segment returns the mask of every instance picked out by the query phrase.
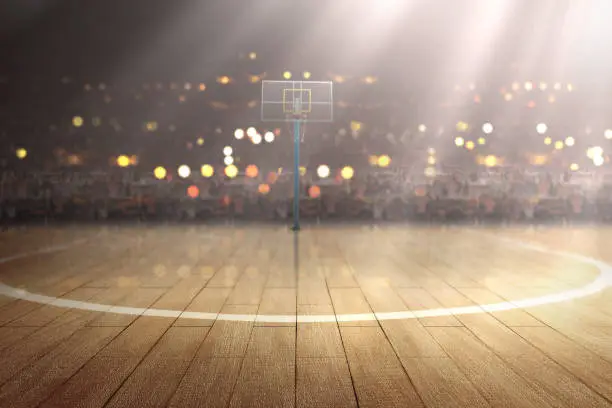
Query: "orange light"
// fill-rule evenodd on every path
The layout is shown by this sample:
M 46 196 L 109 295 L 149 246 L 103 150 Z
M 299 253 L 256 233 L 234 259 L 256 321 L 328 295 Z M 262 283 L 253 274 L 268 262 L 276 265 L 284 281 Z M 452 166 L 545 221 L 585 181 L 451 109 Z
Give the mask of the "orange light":
M 250 178 L 254 178 L 258 176 L 258 170 L 257 166 L 253 165 L 248 165 L 245 170 L 245 172 L 246 176 Z
M 273 172 L 270 172 L 267 177 L 266 181 L 268 182 L 266 183 L 272 184 L 276 183 L 277 179 L 278 181 L 278 177 L 277 173 Z
M 265 195 L 269 193 L 270 191 L 270 186 L 267 184 L 260 184 L 258 187 L 258 192 L 261 194 Z
M 196 198 L 199 196 L 200 192 L 198 187 L 194 185 L 192 185 L 188 187 L 187 191 L 187 195 L 191 198 Z
M 316 185 L 312 185 L 309 189 L 309 196 L 314 199 L 315 198 L 319 198 L 321 194 L 321 192 L 320 187 Z
M 231 79 L 227 76 L 222 76 L 217 79 L 217 82 L 223 85 L 226 85 L 230 83 L 231 81 Z
M 204 83 L 200 83 L 199 86 L 199 91 L 201 91 L 201 92 L 206 90 L 206 85 Z

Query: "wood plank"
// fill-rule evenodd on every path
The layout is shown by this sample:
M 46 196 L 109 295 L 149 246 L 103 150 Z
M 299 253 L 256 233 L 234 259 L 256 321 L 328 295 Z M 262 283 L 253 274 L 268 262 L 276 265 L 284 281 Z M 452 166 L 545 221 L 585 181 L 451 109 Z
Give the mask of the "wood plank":
M 184 312 L 219 313 L 222 309 L 226 301 L 232 290 L 231 288 L 208 288 L 206 287 L 201 290 L 187 307 Z M 212 326 L 216 320 L 212 319 L 200 319 L 180 318 L 173 324 L 176 326 L 183 326 L 187 327 L 192 326 Z
M 0 406 L 21 407 L 31 407 L 37 405 L 49 396 L 54 389 L 69 378 L 103 347 L 119 333 L 120 328 L 82 328 L 58 347 L 40 359 L 33 365 L 22 371 L 3 386 L 0 390 Z
M 528 383 L 513 371 L 498 357 L 474 337 L 467 329 L 459 327 L 428 327 L 427 329 L 433 336 L 466 376 L 478 390 L 489 402 L 493 406 L 532 407 L 549 407 L 542 396 L 541 390 L 532 388 Z
M 594 353 L 579 345 L 552 329 L 547 327 L 518 327 L 512 329 L 551 358 L 585 383 L 610 401 L 612 401 L 612 367 L 612 363 L 607 362 Z
M 153 317 L 141 316 L 129 326 L 116 338 L 106 347 L 100 353 L 100 357 L 106 357 L 123 358 L 142 357 L 147 354 L 163 335 L 173 322 L 174 318 Z
M 117 296 L 118 300 L 110 303 L 120 307 L 148 308 L 160 298 L 166 291 L 166 289 L 158 288 L 136 288 L 124 290 L 116 289 L 111 289 Z M 108 327 L 126 327 L 133 323 L 140 315 L 113 313 L 113 307 L 108 312 L 103 314 L 99 317 L 88 323 L 89 326 Z
M 341 408 L 348 408 L 357 407 L 357 404 L 347 363 L 345 358 L 297 358 L 296 363 L 297 376 L 296 381 L 296 406 L 306 408 L 326 408 L 330 407 Z
M 125 407 L 129 406 L 150 407 L 165 407 L 179 384 L 199 346 L 208 332 L 209 327 L 171 327 L 164 335 L 150 353 L 138 366 L 105 407 Z
M 382 331 L 379 327 L 341 327 L 340 329 L 355 389 L 360 407 L 425 407 L 419 397 Z
M 197 358 L 202 360 L 214 357 L 237 357 L 241 358 L 245 355 L 251 336 L 251 332 L 254 325 L 254 317 L 252 321 L 224 321 L 216 320 L 207 337 L 203 343 L 197 354 Z M 230 314 L 255 314 L 257 310 L 257 306 L 243 305 L 239 306 L 235 305 L 228 305 L 223 308 L 222 312 Z
M 417 288 L 401 288 L 397 290 L 399 295 L 411 311 L 417 311 L 443 308 L 442 304 L 427 291 L 428 290 Z M 461 322 L 451 315 L 444 315 L 446 316 L 432 317 L 426 317 L 417 319 L 425 326 L 462 326 Z
M 296 354 L 298 358 L 345 358 L 344 350 L 338 327 L 337 322 L 321 323 L 312 323 L 298 323 L 296 339 Z M 333 308 L 329 305 L 306 306 L 304 305 L 298 305 L 298 313 L 301 315 L 328 315 L 333 314 Z
M 216 358 L 204 359 L 196 358 L 192 362 L 171 400 L 168 406 L 171 408 L 198 408 L 202 407 L 211 408 L 224 408 L 228 406 L 233 391 L 241 369 L 242 358 Z
M 474 387 L 449 357 L 440 357 L 438 358 L 401 358 L 402 363 L 413 383 L 416 389 L 428 408 L 440 408 L 463 407 L 467 408 L 478 407 L 490 407 L 486 400 Z
M 255 358 L 261 360 L 284 361 L 295 360 L 296 330 L 292 327 L 254 327 L 250 339 L 246 355 L 247 358 Z
M 364 296 L 363 295 L 361 289 L 355 288 L 335 288 L 333 289 L 329 289 L 336 315 L 357 314 L 365 314 L 374 316 L 373 312 Z M 338 324 L 341 326 L 378 326 L 378 320 L 346 321 L 341 321 L 338 318 Z
M 297 316 L 297 308 L 296 299 L 297 297 L 296 290 L 291 288 L 266 288 L 263 293 L 260 306 L 258 312 L 258 316 L 265 315 L 282 315 Z M 297 322 L 273 323 L 256 320 L 255 325 L 258 326 L 295 326 Z
M 295 408 L 295 360 L 276 361 L 269 359 L 246 358 L 243 363 L 239 378 L 232 396 L 229 407 L 234 408 L 250 407 L 255 408 Z M 287 328 L 260 328 L 260 330 L 284 330 Z
M 398 356 L 401 358 L 424 357 L 446 357 L 446 354 L 430 334 L 417 319 L 407 319 L 403 320 L 381 320 L 381 326 Z

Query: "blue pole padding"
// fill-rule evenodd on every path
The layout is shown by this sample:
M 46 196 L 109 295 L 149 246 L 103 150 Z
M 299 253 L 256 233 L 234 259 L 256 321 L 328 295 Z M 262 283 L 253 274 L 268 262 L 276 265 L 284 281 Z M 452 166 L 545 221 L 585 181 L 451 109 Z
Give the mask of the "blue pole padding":
M 299 119 L 294 122 L 294 191 L 293 214 L 293 230 L 297 232 L 300 228 L 299 219 L 300 185 L 300 120 Z

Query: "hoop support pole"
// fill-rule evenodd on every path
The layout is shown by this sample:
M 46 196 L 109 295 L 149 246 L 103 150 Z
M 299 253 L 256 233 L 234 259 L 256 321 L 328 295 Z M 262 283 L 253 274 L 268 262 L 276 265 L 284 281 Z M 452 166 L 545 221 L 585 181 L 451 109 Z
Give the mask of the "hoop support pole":
M 292 231 L 300 231 L 299 215 L 300 187 L 300 127 L 300 119 L 296 119 L 294 123 L 294 189 L 293 212 L 293 224 Z

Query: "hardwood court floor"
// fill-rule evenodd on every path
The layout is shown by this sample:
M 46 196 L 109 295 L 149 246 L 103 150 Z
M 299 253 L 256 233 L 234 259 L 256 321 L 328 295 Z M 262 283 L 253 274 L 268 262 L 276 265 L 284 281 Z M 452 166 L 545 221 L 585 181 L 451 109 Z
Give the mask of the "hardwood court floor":
M 0 407 L 430 407 L 610 407 L 612 399 L 612 290 L 605 288 L 587 297 L 564 300 L 551 294 L 567 294 L 596 280 L 601 272 L 595 265 L 553 251 L 568 251 L 612 263 L 612 228 L 483 229 L 393 226 L 374 228 L 355 226 L 320 227 L 303 230 L 297 243 L 285 228 L 256 226 L 234 227 L 155 226 L 151 227 L 43 228 L 0 233 L 0 277 L 5 295 L 13 288 L 49 297 L 23 299 L 0 295 Z M 498 304 L 528 298 L 540 298 L 542 304 L 519 308 L 472 307 L 476 305 Z M 67 245 L 56 252 L 35 252 L 53 245 Z M 515 240 L 536 244 L 541 250 L 519 246 Z M 29 256 L 5 259 L 29 251 Z

